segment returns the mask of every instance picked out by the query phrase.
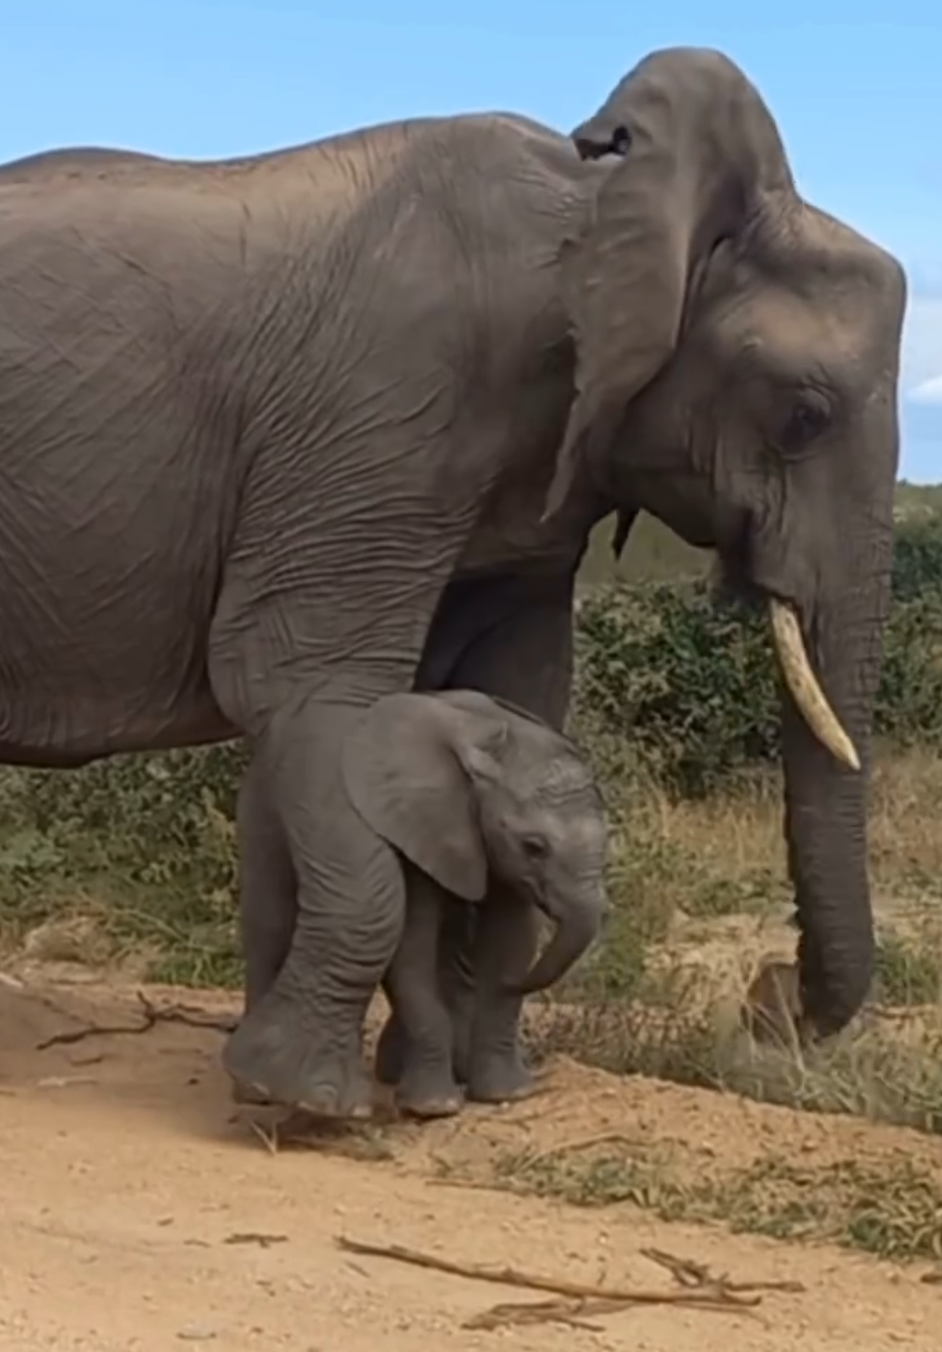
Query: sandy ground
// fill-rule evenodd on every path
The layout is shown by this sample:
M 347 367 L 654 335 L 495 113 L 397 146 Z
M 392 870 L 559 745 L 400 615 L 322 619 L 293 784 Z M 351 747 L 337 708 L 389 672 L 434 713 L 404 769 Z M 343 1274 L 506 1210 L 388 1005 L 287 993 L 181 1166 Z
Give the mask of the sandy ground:
M 67 984 L 46 975 L 0 982 L 0 1348 L 16 1352 L 162 1352 L 192 1344 L 242 1352 L 271 1348 L 307 1352 L 454 1352 L 497 1347 L 516 1352 L 576 1352 L 631 1348 L 637 1352 L 785 1352 L 807 1339 L 817 1352 L 872 1352 L 901 1348 L 938 1352 L 942 1287 L 920 1281 L 926 1266 L 902 1268 L 822 1246 L 788 1245 L 704 1227 L 665 1224 L 628 1205 L 590 1211 L 498 1192 L 441 1185 L 442 1164 L 469 1162 L 525 1142 L 529 1150 L 616 1128 L 695 1140 L 708 1152 L 754 1152 L 763 1141 L 808 1152 L 867 1150 L 874 1131 L 848 1121 L 809 1118 L 724 1097 L 635 1080 L 621 1081 L 563 1063 L 552 1073 L 547 1094 L 507 1110 L 469 1110 L 458 1123 L 388 1128 L 386 1145 L 369 1158 L 352 1158 L 335 1147 L 270 1152 L 234 1113 L 218 1062 L 220 1032 L 162 1022 L 142 1036 L 99 1036 L 39 1051 L 38 1042 L 83 1023 L 133 1023 L 140 1013 L 132 990 L 98 982 Z M 512 1265 L 563 1279 L 671 1290 L 671 1278 L 640 1253 L 652 1245 L 742 1281 L 797 1280 L 803 1293 L 768 1292 L 752 1313 L 649 1307 L 592 1318 L 595 1330 L 550 1323 L 481 1332 L 462 1325 L 496 1303 L 543 1297 L 376 1258 L 352 1257 L 336 1245 L 339 1234 L 368 1242 L 395 1243 L 465 1261 Z M 884 1149 L 907 1150 L 915 1138 L 877 1132 Z M 198 1003 L 216 1014 L 233 1005 L 208 994 Z M 196 997 L 159 990 L 155 1001 Z

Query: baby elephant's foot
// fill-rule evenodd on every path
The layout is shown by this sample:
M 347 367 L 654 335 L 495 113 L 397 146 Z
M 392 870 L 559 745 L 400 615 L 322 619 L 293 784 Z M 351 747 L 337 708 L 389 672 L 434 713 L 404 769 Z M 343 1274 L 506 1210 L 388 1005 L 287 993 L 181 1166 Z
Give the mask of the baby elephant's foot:
M 535 1093 L 535 1084 L 533 1076 L 526 1064 L 519 1049 L 515 1047 L 511 1050 L 476 1055 L 472 1064 L 468 1088 L 468 1098 L 474 1102 L 494 1104 L 524 1099 Z
M 407 1066 L 396 1092 L 397 1106 L 403 1114 L 425 1120 L 455 1116 L 463 1108 L 464 1097 L 449 1070 L 423 1067 L 411 1069 Z

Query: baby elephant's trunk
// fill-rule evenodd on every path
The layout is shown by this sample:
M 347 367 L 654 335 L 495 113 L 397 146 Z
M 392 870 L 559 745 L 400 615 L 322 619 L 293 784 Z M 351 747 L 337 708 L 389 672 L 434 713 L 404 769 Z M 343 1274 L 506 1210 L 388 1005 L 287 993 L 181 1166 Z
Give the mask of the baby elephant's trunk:
M 514 994 L 526 995 L 548 988 L 564 976 L 600 933 L 606 904 L 604 891 L 600 886 L 579 894 L 577 901 L 568 900 L 564 908 L 545 908 L 556 925 L 554 934 L 533 966 L 521 978 L 511 978 L 507 983 L 507 989 Z

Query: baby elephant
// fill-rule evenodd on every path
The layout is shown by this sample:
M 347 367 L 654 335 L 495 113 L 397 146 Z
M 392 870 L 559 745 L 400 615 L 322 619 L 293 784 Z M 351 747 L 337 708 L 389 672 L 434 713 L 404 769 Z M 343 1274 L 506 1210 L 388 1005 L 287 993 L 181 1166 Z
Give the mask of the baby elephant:
M 384 983 L 401 1037 L 400 1107 L 422 1117 L 457 1113 L 463 1100 L 454 1075 L 452 1022 L 439 974 L 439 931 L 446 906 L 489 899 L 501 908 L 501 924 L 483 930 L 493 937 L 475 952 L 475 985 L 479 1002 L 541 990 L 559 979 L 584 952 L 600 930 L 606 905 L 604 882 L 607 832 L 602 799 L 589 766 L 573 744 L 540 721 L 475 691 L 391 695 L 377 702 L 346 749 L 344 772 L 348 795 L 365 821 L 404 857 L 407 898 L 405 931 Z M 500 1020 L 472 1019 L 468 1096 L 492 1100 L 495 1061 L 514 1049 L 475 1045 L 476 1028 L 496 1028 Z M 532 936 L 531 907 L 535 906 L 553 923 L 554 933 L 532 967 Z

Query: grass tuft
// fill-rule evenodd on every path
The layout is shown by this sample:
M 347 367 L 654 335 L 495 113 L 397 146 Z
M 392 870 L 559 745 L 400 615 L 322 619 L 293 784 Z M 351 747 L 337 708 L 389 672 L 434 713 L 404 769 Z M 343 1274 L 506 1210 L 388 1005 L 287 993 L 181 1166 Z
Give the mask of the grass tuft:
M 495 1182 L 512 1191 L 559 1199 L 576 1206 L 602 1207 L 624 1202 L 637 1205 L 668 1221 L 721 1221 L 735 1232 L 750 1232 L 781 1240 L 825 1240 L 896 1261 L 942 1258 L 942 1187 L 930 1172 L 902 1158 L 888 1167 L 876 1167 L 846 1158 L 825 1167 L 799 1166 L 780 1158 L 767 1158 L 721 1174 L 696 1173 L 673 1160 L 669 1152 L 653 1152 L 640 1143 L 633 1144 L 630 1158 L 623 1153 L 528 1158 L 525 1154 L 506 1154 L 495 1163 Z

